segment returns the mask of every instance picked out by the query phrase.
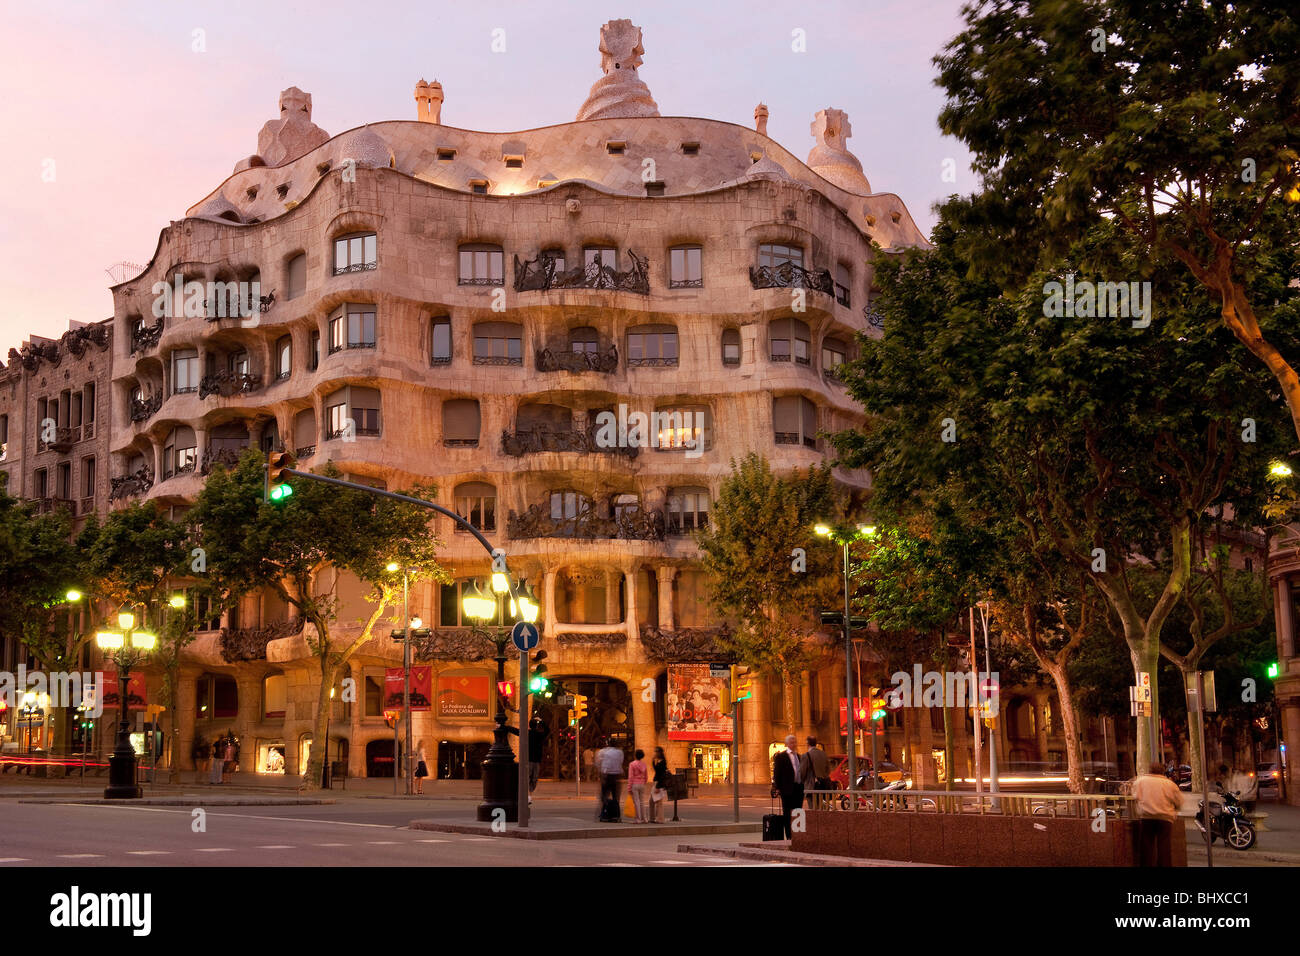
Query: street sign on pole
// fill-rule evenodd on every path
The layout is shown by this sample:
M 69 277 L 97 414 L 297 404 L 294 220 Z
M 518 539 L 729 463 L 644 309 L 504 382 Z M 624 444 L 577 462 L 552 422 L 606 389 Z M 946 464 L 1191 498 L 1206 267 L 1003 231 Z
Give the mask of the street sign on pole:
M 512 640 L 517 649 L 521 651 L 529 651 L 538 645 L 540 638 L 539 632 L 535 624 L 524 621 L 520 621 L 513 626 L 512 633 Z

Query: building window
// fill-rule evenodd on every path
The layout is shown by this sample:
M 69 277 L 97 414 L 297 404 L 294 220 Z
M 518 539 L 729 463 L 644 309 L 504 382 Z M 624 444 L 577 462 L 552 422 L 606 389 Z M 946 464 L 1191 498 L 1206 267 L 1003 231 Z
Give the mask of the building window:
M 550 512 L 558 536 L 572 536 L 576 533 L 578 521 L 589 513 L 591 506 L 591 501 L 587 496 L 575 491 L 569 489 L 552 491 L 549 496 Z
M 618 259 L 618 250 L 614 247 L 593 245 L 583 247 L 583 261 L 584 269 L 591 270 L 595 267 L 604 270 L 617 271 Z
M 172 352 L 172 374 L 173 394 L 177 394 L 197 392 L 199 385 L 199 365 L 197 349 L 183 349 Z
M 702 529 L 708 527 L 708 516 L 710 505 L 710 494 L 707 488 L 690 486 L 670 489 L 667 504 L 667 530 L 673 534 L 688 534 L 698 529 Z
M 378 437 L 381 433 L 381 411 L 380 394 L 377 389 L 358 386 L 348 386 L 331 394 L 325 401 L 328 429 L 326 440 L 341 438 L 347 440 L 351 437 Z
M 287 264 L 287 288 L 286 299 L 293 299 L 305 293 L 306 287 L 306 268 L 307 262 L 305 253 L 300 253 L 289 260 Z
M 489 182 L 484 179 L 471 179 L 469 182 L 470 191 L 474 194 L 479 195 L 487 195 L 489 187 Z
M 683 246 L 670 249 L 670 288 L 702 288 L 702 248 L 698 246 Z
M 741 362 L 741 341 L 739 329 L 724 329 L 721 342 L 722 350 L 722 359 L 724 366 L 738 366 Z
M 639 497 L 635 494 L 629 493 L 621 493 L 611 497 L 610 502 L 611 516 L 615 521 L 620 523 L 639 514 L 641 509 Z
M 450 399 L 443 402 L 442 410 L 443 424 L 443 442 L 445 446 L 456 447 L 478 447 L 481 425 L 479 401 L 475 399 Z
M 96 494 L 96 483 L 97 479 L 96 470 L 97 460 L 93 456 L 82 459 L 81 472 L 81 491 L 80 498 L 85 499 L 93 499 Z
M 334 275 L 374 270 L 377 266 L 377 236 L 373 232 L 348 235 L 335 240 L 334 245 Z
M 811 338 L 808 325 L 802 321 L 792 318 L 775 319 L 769 326 L 770 359 L 775 362 L 789 362 L 792 358 L 797 363 L 805 366 L 810 365 L 810 344 Z
M 227 361 L 228 372 L 233 376 L 245 376 L 250 374 L 250 362 L 247 350 L 240 349 L 230 354 Z
M 57 465 L 56 476 L 55 497 L 61 500 L 69 500 L 72 496 L 72 467 L 70 462 L 62 462 Z
M 462 579 L 449 584 L 439 584 L 439 627 L 471 626 L 480 623 L 463 616 L 461 597 L 462 592 L 469 584 L 469 579 Z M 492 619 L 486 622 L 487 627 L 502 624 L 511 625 L 517 622 L 517 617 L 510 612 L 507 601 L 497 601 Z M 477 585 L 480 590 L 484 590 L 488 583 L 484 580 L 478 580 Z M 501 620 L 503 609 L 505 620 Z
M 700 142 L 682 142 L 681 147 L 683 155 L 692 156 L 698 155 L 700 150 Z
M 438 316 L 431 319 L 431 366 L 450 365 L 452 357 L 451 330 L 451 322 L 449 316 Z
M 803 267 L 803 251 L 801 247 L 779 243 L 765 243 L 759 245 L 758 263 L 759 267 L 775 268 L 788 263 L 801 268 Z
M 48 497 L 48 473 L 47 469 L 43 468 L 37 470 L 34 475 L 35 497 L 38 499 L 44 499 Z
M 550 261 L 553 275 L 558 275 L 564 272 L 566 267 L 566 257 L 563 249 L 555 248 L 542 250 L 539 256 L 539 260 L 545 260 Z
M 593 327 L 585 326 L 569 330 L 569 340 L 570 350 L 575 353 L 595 354 L 599 353 L 599 338 L 597 330 Z
M 474 327 L 474 343 L 473 362 L 477 365 L 522 365 L 522 326 L 516 323 L 500 322 L 481 322 Z
M 0 415 L 0 461 L 7 459 L 7 448 L 9 437 L 9 419 L 8 415 Z
M 276 380 L 284 380 L 290 377 L 292 369 L 292 340 L 290 336 L 283 336 L 276 343 Z
M 847 347 L 843 340 L 832 337 L 828 337 L 823 340 L 822 354 L 821 358 L 823 371 L 831 377 L 838 379 L 840 367 L 845 364 L 847 357 Z
M 841 263 L 836 265 L 835 272 L 835 298 L 839 304 L 846 307 L 850 306 L 850 290 L 851 276 L 848 267 Z
M 810 400 L 802 396 L 782 396 L 773 399 L 774 436 L 776 444 L 800 444 L 813 449 L 817 449 L 817 406 Z
M 611 155 L 624 155 L 626 148 L 626 142 L 622 141 L 607 141 L 607 153 Z
M 456 486 L 454 493 L 456 513 L 467 521 L 475 528 L 484 532 L 494 532 L 496 528 L 496 490 L 493 485 L 483 482 L 467 482 Z M 468 533 L 458 524 L 455 530 L 459 533 Z
M 294 416 L 293 423 L 293 449 L 297 457 L 303 458 L 310 457 L 315 451 L 317 440 L 317 433 L 315 413 L 313 408 L 300 409 Z
M 84 425 L 92 425 L 95 420 L 96 392 L 96 387 L 93 382 L 85 385 L 83 389 L 83 413 L 82 420 Z M 87 438 L 92 437 L 92 433 L 88 433 L 83 436 Z
M 503 285 L 504 268 L 504 255 L 501 246 L 482 244 L 470 244 L 459 246 L 459 272 L 458 283 L 462 285 L 474 285 L 499 286 Z
M 368 348 L 376 348 L 376 313 L 374 304 L 350 304 L 339 308 L 330 320 L 330 353 L 333 354 L 343 349 Z
M 453 148 L 441 147 L 436 149 L 437 161 L 444 162 L 450 162 L 455 160 L 457 154 L 457 150 Z
M 315 330 L 311 332 L 310 341 L 310 359 L 308 367 L 310 371 L 315 371 L 319 368 L 320 360 L 321 333 Z
M 628 367 L 657 366 L 677 366 L 679 359 L 677 330 L 672 325 L 646 325 L 633 327 L 628 331 L 627 340 Z
M 661 450 L 708 450 L 711 446 L 712 429 L 708 405 L 661 406 L 655 410 L 652 429 L 656 434 L 656 449 Z
M 189 426 L 181 426 L 174 429 L 165 441 L 162 466 L 164 480 L 174 475 L 194 470 L 197 455 L 195 433 Z

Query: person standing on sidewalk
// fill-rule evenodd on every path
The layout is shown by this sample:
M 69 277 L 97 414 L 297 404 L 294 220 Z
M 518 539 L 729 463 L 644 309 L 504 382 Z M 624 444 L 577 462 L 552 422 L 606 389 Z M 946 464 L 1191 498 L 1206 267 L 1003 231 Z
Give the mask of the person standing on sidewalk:
M 806 738 L 807 750 L 802 760 L 803 770 L 801 782 L 806 793 L 811 790 L 831 790 L 833 786 L 830 780 L 830 771 L 829 760 L 824 750 L 820 748 L 816 737 L 811 735 Z M 816 809 L 815 803 L 820 799 L 824 801 L 826 797 L 807 794 L 808 809 Z
M 638 748 L 635 752 L 635 760 L 629 765 L 628 778 L 629 788 L 635 811 L 635 823 L 645 823 L 649 822 L 646 815 L 646 796 L 648 773 L 644 758 L 644 751 Z
M 664 809 L 671 784 L 670 774 L 665 754 L 662 747 L 656 746 L 651 765 L 653 783 L 649 811 L 649 823 L 664 823 Z
M 1134 779 L 1131 790 L 1137 806 L 1139 843 L 1139 866 L 1172 867 L 1171 841 L 1173 825 L 1177 822 L 1182 806 L 1182 793 L 1177 784 L 1168 778 L 1161 763 L 1153 761 L 1148 771 Z
M 416 788 L 415 793 L 418 795 L 423 795 L 423 784 L 424 778 L 428 776 L 428 768 L 425 748 L 425 744 L 421 740 L 417 752 L 417 762 L 414 774 Z
M 793 733 L 785 738 L 786 750 L 773 755 L 772 796 L 779 795 L 782 802 L 783 838 L 787 840 L 792 839 L 791 819 L 793 811 L 803 804 L 803 787 L 800 782 L 803 775 L 803 763 L 797 751 L 797 738 Z
M 621 807 L 619 806 L 624 756 L 622 750 L 614 747 L 607 738 L 604 746 L 595 756 L 596 768 L 600 775 L 600 797 L 598 807 L 598 819 L 602 822 L 621 822 Z M 612 802 L 612 812 L 607 816 L 605 808 L 611 804 L 606 801 Z
M 210 774 L 210 784 L 216 785 L 222 783 L 223 770 L 225 761 L 226 745 L 224 738 L 218 738 L 212 748 L 212 756 Z
M 544 747 L 550 732 L 549 727 L 541 717 L 534 717 L 529 723 L 529 760 L 528 764 L 529 782 L 529 791 L 528 804 L 532 805 L 532 794 L 536 789 L 540 775 L 541 762 Z

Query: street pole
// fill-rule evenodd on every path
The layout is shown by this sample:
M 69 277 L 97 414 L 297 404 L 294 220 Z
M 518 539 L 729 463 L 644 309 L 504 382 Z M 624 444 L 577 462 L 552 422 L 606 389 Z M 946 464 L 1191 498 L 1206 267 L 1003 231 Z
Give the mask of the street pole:
M 855 741 L 856 730 L 855 723 L 855 706 L 850 628 L 849 565 L 849 542 L 846 538 L 843 545 L 844 602 L 843 617 L 843 627 L 845 647 L 846 685 L 846 737 L 849 775 L 846 790 L 853 791 L 857 780 L 857 767 Z
M 1204 672 L 1198 669 L 1196 673 L 1197 688 L 1196 693 L 1196 717 L 1200 729 L 1202 764 L 1202 785 L 1203 795 L 1202 805 L 1207 855 L 1207 866 L 1213 869 L 1213 847 L 1211 810 L 1208 795 L 1208 776 L 1204 711 Z
M 529 825 L 529 814 L 530 808 L 528 804 L 529 788 L 529 741 L 528 714 L 530 709 L 531 693 L 527 686 L 528 678 L 528 651 L 520 648 L 519 657 L 520 662 L 519 723 L 518 827 L 525 830 Z
M 734 822 L 740 823 L 739 761 L 739 736 L 741 725 L 741 711 L 742 703 L 738 700 L 734 700 L 735 690 L 734 684 L 729 692 L 733 695 L 733 728 L 731 746 L 731 772 L 733 788 L 733 812 Z
M 412 734 L 410 702 L 410 639 L 411 633 L 409 607 L 409 575 L 407 569 L 403 567 L 404 625 L 403 656 L 404 680 L 403 711 L 405 723 L 405 749 L 403 755 L 403 763 L 406 795 L 411 795 L 413 791 L 412 778 Z
M 978 796 L 983 794 L 982 778 L 982 713 L 981 700 L 982 694 L 979 677 L 975 637 L 974 608 L 972 605 L 969 618 L 970 660 L 973 679 L 971 684 L 975 694 L 973 705 L 973 720 L 975 764 L 975 791 Z
M 993 723 L 990 728 L 989 751 L 990 779 L 990 793 L 995 794 L 999 792 L 996 743 L 997 739 L 997 721 L 1000 715 L 994 714 L 992 718 Z M 984 606 L 980 605 L 981 621 L 984 640 L 986 679 L 991 681 L 992 677 L 987 620 L 987 616 Z

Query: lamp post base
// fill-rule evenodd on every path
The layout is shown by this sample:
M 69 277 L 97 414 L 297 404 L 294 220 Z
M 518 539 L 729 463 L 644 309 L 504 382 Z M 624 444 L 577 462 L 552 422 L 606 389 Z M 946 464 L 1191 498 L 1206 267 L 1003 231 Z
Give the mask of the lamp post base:
M 500 722 L 494 732 L 494 742 L 482 764 L 483 792 L 484 801 L 477 808 L 476 820 L 483 822 L 495 822 L 502 819 L 499 811 L 504 811 L 504 822 L 518 822 L 518 812 L 517 793 L 519 768 L 507 739 L 508 732 Z
M 142 797 L 142 789 L 136 782 L 137 757 L 130 743 L 128 722 L 124 721 L 120 724 L 116 749 L 109 759 L 109 785 L 104 792 L 105 799 L 138 799 Z

